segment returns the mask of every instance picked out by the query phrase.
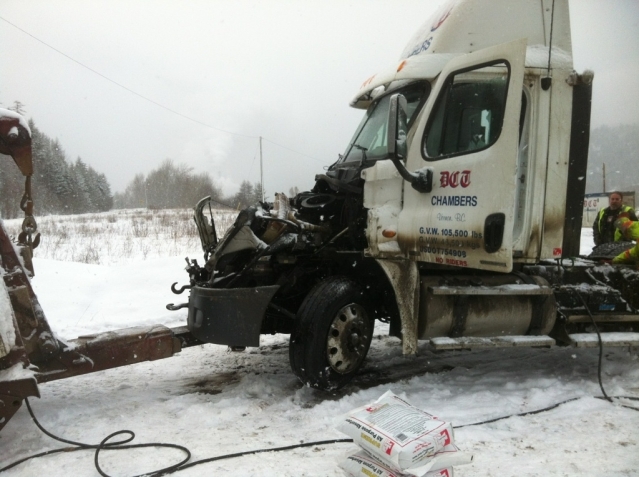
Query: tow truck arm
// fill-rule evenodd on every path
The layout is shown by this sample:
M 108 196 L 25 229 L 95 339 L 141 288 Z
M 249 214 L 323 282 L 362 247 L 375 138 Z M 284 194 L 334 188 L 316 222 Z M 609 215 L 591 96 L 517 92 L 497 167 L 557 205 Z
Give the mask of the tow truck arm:
M 190 336 L 186 327 L 171 329 L 161 325 L 130 328 L 81 337 L 67 341 L 58 338 L 51 328 L 33 290 L 30 280 L 34 275 L 32 255 L 40 240 L 33 214 L 33 201 L 31 195 L 31 178 L 34 173 L 31 144 L 31 135 L 27 123 L 20 115 L 8 110 L 0 109 L 0 153 L 12 157 L 25 179 L 25 190 L 20 205 L 26 216 L 15 244 L 0 221 L 0 431 L 18 409 L 26 397 L 40 396 L 38 387 L 40 383 L 145 361 L 171 357 L 183 347 L 200 343 Z

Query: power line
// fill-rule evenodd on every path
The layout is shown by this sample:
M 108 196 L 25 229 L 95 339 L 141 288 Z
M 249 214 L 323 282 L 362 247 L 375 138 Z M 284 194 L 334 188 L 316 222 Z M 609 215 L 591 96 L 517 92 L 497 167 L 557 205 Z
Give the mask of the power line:
M 300 152 L 287 147 L 270 140 L 267 138 L 263 137 L 262 139 L 272 144 L 288 150 L 311 159 L 315 161 L 320 163 L 325 164 L 325 161 L 323 161 L 314 157 Z
M 110 78 L 96 70 L 75 59 L 58 49 L 40 39 L 6 19 L 0 16 L 0 20 L 2 20 L 44 45 L 53 50 L 86 69 L 119 87 L 137 96 L 142 99 L 147 101 L 172 113 L 204 126 L 210 128 L 233 135 L 256 139 L 257 139 L 257 136 L 247 135 L 233 132 L 216 127 L 190 117 L 172 109 L 131 89 L 124 85 Z
M 51 49 L 82 67 L 136 96 L 157 106 L 190 121 L 194 122 L 205 127 L 209 128 L 232 135 L 242 137 L 258 140 L 259 136 L 250 135 L 229 131 L 203 122 L 181 113 L 139 93 L 124 85 L 112 79 L 79 61 L 35 36 L 27 31 L 1 16 L 0 19 L 42 44 Z M 274 142 L 264 137 L 263 139 L 273 144 L 305 157 L 324 164 L 326 162 L 312 156 Z

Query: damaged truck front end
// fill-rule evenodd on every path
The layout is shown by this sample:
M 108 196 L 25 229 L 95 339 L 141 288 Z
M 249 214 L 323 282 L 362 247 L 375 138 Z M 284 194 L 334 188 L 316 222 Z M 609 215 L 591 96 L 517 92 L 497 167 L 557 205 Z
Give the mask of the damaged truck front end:
M 173 310 L 188 307 L 187 329 L 200 341 L 230 346 L 234 349 L 259 345 L 261 334 L 285 333 L 291 335 L 290 354 L 292 368 L 303 381 L 319 387 L 332 388 L 349 381 L 365 357 L 372 337 L 374 319 L 389 317 L 393 291 L 380 278 L 381 269 L 362 255 L 366 245 L 366 211 L 363 207 L 360 170 L 333 167 L 325 174 L 316 177 L 316 184 L 312 191 L 301 193 L 290 200 L 285 194 L 277 194 L 273 203 L 260 203 L 242 210 L 231 227 L 219 239 L 215 228 L 210 197 L 204 199 L 195 207 L 195 216 L 204 254 L 204 264 L 187 259 L 188 285 L 171 289 L 177 294 L 189 289 L 188 303 L 166 306 Z M 326 315 L 318 326 L 318 312 Z M 311 352 L 314 345 L 327 349 Z M 318 333 L 329 338 L 317 340 Z M 327 302 L 337 296 L 335 303 Z

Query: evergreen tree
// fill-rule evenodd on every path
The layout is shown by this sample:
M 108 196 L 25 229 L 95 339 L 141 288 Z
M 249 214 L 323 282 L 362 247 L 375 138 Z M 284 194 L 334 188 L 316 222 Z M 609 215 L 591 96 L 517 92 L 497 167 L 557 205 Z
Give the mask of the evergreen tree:
M 36 214 L 57 214 L 89 212 L 107 210 L 112 207 L 113 200 L 108 182 L 105 176 L 96 172 L 79 158 L 74 165 L 67 162 L 63 147 L 57 139 L 53 140 L 37 128 L 33 120 L 29 120 L 29 126 L 32 136 L 32 152 L 34 171 L 32 182 L 32 194 Z M 22 214 L 19 205 L 24 189 L 24 179 L 12 161 L 0 160 L 0 212 L 4 218 L 14 218 Z M 20 113 L 24 113 L 23 104 L 16 100 L 13 109 Z
M 256 182 L 253 186 L 253 198 L 252 202 L 255 203 L 261 202 L 263 200 L 262 193 L 262 186 L 260 182 Z M 266 199 L 266 197 L 263 198 Z
M 93 210 L 93 205 L 91 202 L 88 192 L 89 185 L 87 180 L 88 178 L 88 171 L 84 162 L 78 157 L 75 163 L 72 167 L 72 174 L 71 176 L 73 181 L 72 208 L 74 213 L 84 213 Z
M 241 184 L 238 193 L 234 196 L 233 201 L 234 204 L 238 210 L 246 207 L 253 204 L 255 202 L 254 189 L 253 185 L 248 181 L 244 180 Z
M 96 203 L 98 211 L 107 211 L 113 209 L 113 197 L 111 193 L 110 185 L 104 174 L 97 174 L 96 183 L 96 189 L 95 191 L 96 197 L 94 201 Z

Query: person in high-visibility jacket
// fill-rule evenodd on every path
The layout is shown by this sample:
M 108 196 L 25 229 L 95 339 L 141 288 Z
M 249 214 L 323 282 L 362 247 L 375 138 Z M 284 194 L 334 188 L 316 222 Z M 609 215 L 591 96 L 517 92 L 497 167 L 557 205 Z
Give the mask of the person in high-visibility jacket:
M 620 217 L 615 222 L 615 227 L 621 234 L 624 240 L 635 241 L 639 240 L 639 222 L 630 220 L 627 214 L 620 214 Z M 639 243 L 636 243 L 634 247 L 628 249 L 615 257 L 612 261 L 612 263 L 630 263 L 639 262 Z
M 631 207 L 623 205 L 623 194 L 620 192 L 612 192 L 609 196 L 609 206 L 600 210 L 597 215 L 593 224 L 593 237 L 595 246 L 621 240 L 621 235 L 615 227 L 615 222 L 621 214 L 627 214 L 632 221 L 638 221 L 634 211 Z

